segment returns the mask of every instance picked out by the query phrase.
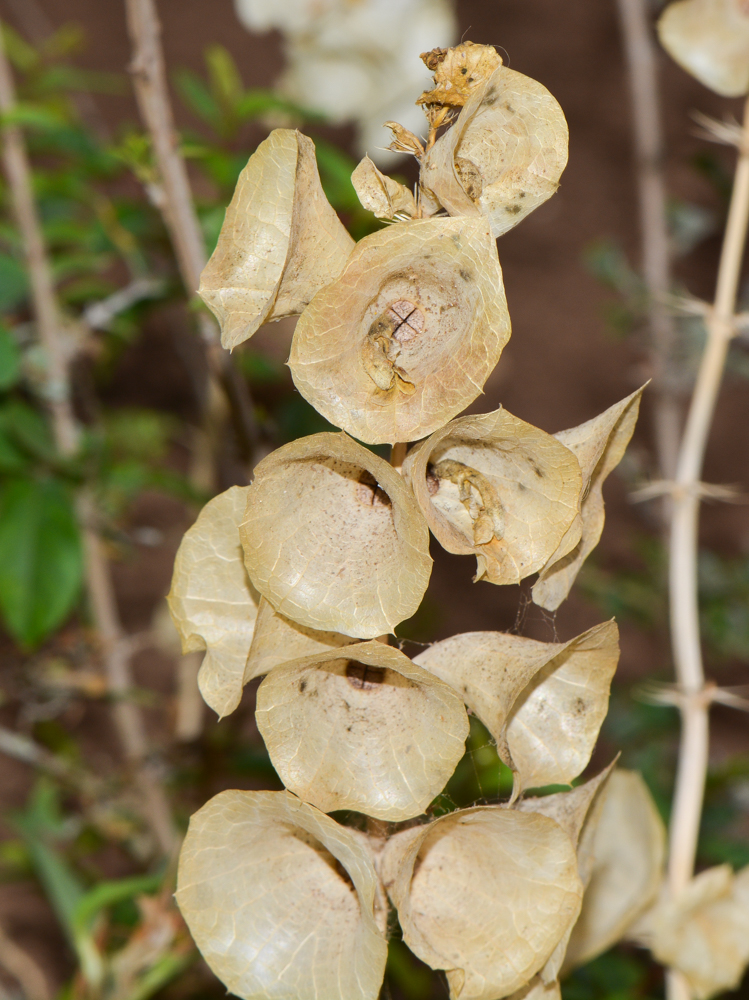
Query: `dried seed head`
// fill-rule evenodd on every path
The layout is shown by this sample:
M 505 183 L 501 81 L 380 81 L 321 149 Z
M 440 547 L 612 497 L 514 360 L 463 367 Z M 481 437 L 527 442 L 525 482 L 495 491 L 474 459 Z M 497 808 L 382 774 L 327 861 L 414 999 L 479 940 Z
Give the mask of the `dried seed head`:
M 698 874 L 674 900 L 665 895 L 636 927 L 636 939 L 650 948 L 658 961 L 681 972 L 685 976 L 692 996 L 698 1000 L 704 1000 L 738 986 L 749 963 L 749 865 L 736 873 L 726 864 L 709 869 Z
M 403 474 L 411 486 L 433 534 L 448 552 L 477 555 L 477 577 L 496 584 L 514 584 L 543 567 L 577 519 L 582 487 L 580 467 L 575 456 L 552 436 L 501 409 L 489 414 L 457 418 L 411 451 L 404 462 Z
M 470 95 L 482 82 L 490 77 L 502 64 L 502 60 L 494 46 L 477 44 L 468 41 L 449 49 L 435 49 L 420 55 L 428 69 L 434 72 L 434 88 L 423 93 L 416 103 L 422 105 L 446 105 L 452 107 L 462 107 Z
M 354 244 L 324 195 L 318 175 L 313 141 L 297 131 L 277 128 L 256 150 L 241 173 L 214 252 L 202 273 L 199 294 L 220 322 L 222 346 L 232 348 L 251 337 L 264 322 L 300 314 L 316 292 L 339 274 Z
M 622 459 L 634 431 L 644 386 L 587 423 L 553 435 L 575 455 L 581 467 L 583 480 L 583 496 L 579 522 L 573 523 L 557 549 L 541 572 L 532 592 L 534 603 L 553 612 L 566 598 L 584 561 L 597 545 L 602 533 L 605 520 L 602 490 L 604 481 Z
M 275 451 L 256 466 L 254 482 L 248 489 L 246 514 L 240 530 L 248 574 L 258 590 L 278 612 L 305 627 L 369 639 L 388 632 L 416 612 L 427 586 L 432 563 L 428 553 L 428 529 L 409 488 L 389 464 L 343 434 L 322 433 L 297 440 Z
M 580 862 L 585 871 L 586 886 L 581 914 L 572 932 L 564 967 L 566 971 L 586 963 L 609 948 L 624 935 L 632 924 L 654 901 L 662 884 L 665 853 L 665 829 L 652 797 L 641 776 L 635 772 L 616 769 L 600 794 L 600 809 L 592 822 L 585 826 L 579 849 Z
M 661 43 L 675 61 L 707 87 L 726 97 L 739 97 L 749 92 L 749 7 L 745 0 L 679 0 L 667 7 L 660 17 L 657 27 Z
M 182 914 L 206 962 L 231 993 L 246 1000 L 349 1000 L 353 997 L 376 1000 L 382 983 L 388 946 L 376 923 L 374 909 L 379 881 L 364 836 L 344 827 L 287 792 L 223 791 L 194 814 L 181 851 L 176 898 Z
M 233 487 L 207 503 L 194 525 L 186 532 L 176 556 L 170 593 L 167 599 L 174 622 L 181 636 L 183 652 L 207 650 L 198 677 L 201 694 L 208 705 L 222 717 L 234 711 L 241 700 L 245 665 L 252 640 L 259 596 L 252 588 L 245 569 L 239 531 L 246 504 L 247 487 Z
M 416 214 L 416 206 L 413 194 L 406 187 L 379 171 L 369 157 L 365 156 L 352 173 L 351 180 L 360 202 L 364 208 L 374 213 L 377 218 L 395 219 L 396 215 L 412 217 Z
M 362 239 L 357 245 L 340 277 L 316 295 L 296 326 L 289 363 L 295 384 L 304 397 L 327 419 L 367 443 L 398 443 L 416 439 L 434 431 L 476 398 L 510 336 L 510 323 L 496 248 L 484 219 L 435 219 L 399 223 Z
M 463 702 L 446 684 L 415 664 L 397 649 L 375 641 L 336 649 L 333 660 L 330 651 L 275 667 L 258 689 L 256 719 L 273 764 L 287 788 L 326 812 L 345 809 L 358 811 L 382 820 L 401 821 L 421 814 L 444 787 L 464 753 L 469 727 Z
M 568 130 L 562 110 L 551 94 L 537 81 L 501 66 L 471 93 L 456 122 L 436 142 L 422 159 L 421 185 L 432 193 L 451 216 L 487 216 L 492 234 L 495 238 L 509 230 L 555 193 L 567 162 Z
M 619 657 L 618 629 L 614 621 L 598 625 L 565 644 L 546 643 L 501 632 L 472 632 L 436 642 L 413 660 L 451 685 L 494 736 L 501 759 L 515 772 L 515 795 L 526 788 L 555 783 L 568 784 L 587 766 L 607 709 L 610 685 Z
M 479 807 L 449 814 L 429 824 L 398 833 L 387 843 L 382 862 L 383 879 L 398 913 L 404 939 L 413 952 L 432 968 L 446 970 L 451 997 L 463 1000 L 496 1000 L 524 987 L 544 965 L 579 912 L 582 894 L 572 842 L 559 825 L 547 817 L 494 807 Z

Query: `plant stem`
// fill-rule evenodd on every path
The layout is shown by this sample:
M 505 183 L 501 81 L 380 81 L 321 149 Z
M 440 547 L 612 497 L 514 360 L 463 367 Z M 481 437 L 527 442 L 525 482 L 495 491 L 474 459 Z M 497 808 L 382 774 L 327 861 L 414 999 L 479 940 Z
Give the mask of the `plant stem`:
M 665 299 L 671 288 L 671 258 L 666 209 L 666 191 L 663 168 L 664 150 L 655 46 L 645 0 L 618 0 L 620 23 L 628 69 L 638 190 L 643 276 L 647 290 L 654 387 L 657 394 L 654 406 L 655 439 L 659 470 L 662 480 L 672 480 L 675 474 L 679 443 L 681 416 L 674 370 L 675 327 L 673 319 L 665 304 Z M 665 498 L 666 514 L 670 506 L 670 498 Z
M 128 26 L 133 48 L 133 56 L 130 68 L 141 115 L 149 131 L 163 188 L 160 207 L 174 249 L 183 283 L 190 300 L 196 295 L 206 258 L 204 243 L 193 201 L 184 160 L 179 150 L 167 85 L 163 53 L 160 41 L 161 29 L 154 0 L 125 0 Z M 210 439 L 216 440 L 225 421 L 226 397 L 231 404 L 251 458 L 258 450 L 259 434 L 249 389 L 232 362 L 230 354 L 221 348 L 216 324 L 208 314 L 201 310 L 198 322 L 206 350 L 209 376 L 205 410 Z
M 144 725 L 140 710 L 128 699 L 133 686 L 129 666 L 130 648 L 121 628 L 108 564 L 95 525 L 95 508 L 90 494 L 84 488 L 77 498 L 77 512 L 83 540 L 87 590 L 94 622 L 102 644 L 109 692 L 115 697 L 114 720 L 124 755 L 135 771 L 135 780 L 144 798 L 144 816 L 162 850 L 170 854 L 176 843 L 168 803 L 162 787 L 151 771 Z M 33 195 L 31 170 L 20 130 L 14 126 L 5 127 L 3 138 L 3 162 L 26 255 L 32 306 L 47 365 L 45 393 L 50 411 L 56 443 L 61 454 L 69 456 L 77 450 L 79 434 L 71 403 L 68 363 L 49 261 Z M 14 110 L 16 103 L 13 79 L 2 41 L 0 26 L 0 111 L 6 114 Z
M 692 877 L 696 855 L 708 762 L 708 699 L 703 696 L 704 680 L 700 638 L 698 598 L 698 533 L 699 499 L 696 489 L 701 475 L 706 445 L 729 345 L 735 331 L 733 321 L 741 267 L 749 222 L 749 98 L 745 105 L 743 134 L 720 260 L 714 305 L 706 320 L 707 340 L 692 398 L 678 460 L 671 526 L 669 588 L 672 644 L 677 680 L 684 696 L 682 708 L 682 731 L 670 828 L 669 879 L 671 893 L 674 897 L 684 888 Z M 683 981 L 671 974 L 669 982 L 669 997 L 673 1000 L 685 996 Z

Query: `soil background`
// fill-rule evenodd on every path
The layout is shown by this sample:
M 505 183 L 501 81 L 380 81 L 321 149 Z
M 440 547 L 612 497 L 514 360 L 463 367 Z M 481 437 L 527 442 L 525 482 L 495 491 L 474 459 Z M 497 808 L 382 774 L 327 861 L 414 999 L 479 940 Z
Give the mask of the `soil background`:
M 513 336 L 473 413 L 503 407 L 551 433 L 589 419 L 641 385 L 649 376 L 647 357 L 637 337 L 617 338 L 604 316 L 614 298 L 584 266 L 583 253 L 595 240 L 610 239 L 620 244 L 635 267 L 639 265 L 639 237 L 628 91 L 615 0 L 458 0 L 459 33 L 477 42 L 493 42 L 507 51 L 510 67 L 540 80 L 559 100 L 570 126 L 570 158 L 558 194 L 498 242 L 513 326 Z M 520 628 L 533 638 L 565 640 L 600 621 L 600 611 L 575 592 L 554 618 L 526 605 L 521 589 L 472 584 L 473 560 L 446 555 L 435 546 L 436 565 L 422 622 L 430 641 L 468 630 Z M 248 86 L 270 86 L 283 67 L 282 39 L 275 33 L 253 37 L 238 23 L 231 0 L 158 0 L 169 69 L 188 67 L 202 73 L 205 46 L 218 41 L 233 54 Z M 174 554 L 191 515 L 176 501 L 148 493 L 130 512 L 130 528 L 151 527 L 161 533 L 159 545 L 136 545 L 116 567 L 117 592 L 124 621 L 130 630 L 145 629 L 168 588 Z M 715 190 L 691 163 L 706 144 L 694 134 L 693 108 L 720 117 L 740 114 L 740 103 L 721 99 L 701 87 L 661 54 L 669 190 L 673 197 L 722 212 Z M 184 415 L 193 396 L 168 328 L 188 323 L 186 315 L 172 310 L 151 325 L 121 359 L 103 404 L 152 406 Z M 89 45 L 77 62 L 91 69 L 125 72 L 130 56 L 121 0 L 37 0 L 32 9 L 21 0 L 0 0 L 0 14 L 25 35 L 47 30 L 39 11 L 53 28 L 69 22 L 84 24 Z M 627 501 L 634 471 L 653 476 L 651 401 L 646 394 L 624 475 L 613 475 L 606 485 L 607 522 L 596 558 L 600 566 L 615 571 L 636 568 L 635 540 L 654 529 L 654 509 Z M 734 484 L 749 493 L 749 385 L 743 378 L 726 378 L 709 444 L 705 481 Z M 70 970 L 70 960 L 54 918 L 36 887 L 0 889 L 0 920 L 22 944 L 34 951 L 60 984 Z M 624 621 L 619 682 L 625 684 L 654 674 L 667 675 L 670 668 L 667 635 L 645 632 Z M 749 505 L 705 505 L 700 533 L 704 544 L 724 554 L 749 554 Z M 145 650 L 135 659 L 139 683 L 156 691 L 157 702 L 150 714 L 156 738 L 170 717 L 175 665 L 163 654 Z M 696 297 L 712 297 L 719 247 L 718 236 L 706 239 L 677 265 L 678 280 Z M 105 769 L 113 749 L 105 710 L 95 706 L 83 709 L 74 729 L 83 747 Z M 746 717 L 720 710 L 714 716 L 713 755 L 749 751 Z M 0 767 L 0 794 L 2 810 L 22 805 L 32 779 L 29 769 L 3 758 Z M 138 119 L 131 97 L 103 97 L 96 100 L 111 129 Z M 290 334 L 288 323 L 261 330 L 255 343 L 285 360 Z M 331 139 L 351 145 L 352 129 L 330 129 Z M 178 123 L 196 129 L 196 123 L 175 99 Z M 711 146 L 712 153 L 730 170 L 730 152 Z M 210 782 L 195 795 L 220 788 Z

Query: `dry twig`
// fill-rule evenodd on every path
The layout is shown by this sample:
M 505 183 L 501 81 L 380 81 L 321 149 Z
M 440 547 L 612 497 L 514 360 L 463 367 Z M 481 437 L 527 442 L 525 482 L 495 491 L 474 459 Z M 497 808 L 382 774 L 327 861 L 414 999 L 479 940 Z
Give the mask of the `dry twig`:
M 22 948 L 8 936 L 4 929 L 0 926 L 0 965 L 18 981 L 27 1000 L 52 1000 L 52 992 L 44 974 L 38 965 L 26 950 Z

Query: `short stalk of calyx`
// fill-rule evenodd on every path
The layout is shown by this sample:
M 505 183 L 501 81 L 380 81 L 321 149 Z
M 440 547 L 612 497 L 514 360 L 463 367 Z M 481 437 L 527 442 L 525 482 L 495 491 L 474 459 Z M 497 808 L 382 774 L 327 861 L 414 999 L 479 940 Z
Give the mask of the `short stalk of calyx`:
M 740 272 L 749 221 L 749 99 L 745 108 L 742 140 L 720 261 L 715 301 L 706 321 L 707 341 L 696 382 L 679 455 L 674 493 L 670 545 L 670 614 L 673 652 L 678 683 L 683 692 L 682 731 L 670 835 L 669 882 L 673 895 L 681 891 L 693 875 L 708 760 L 708 701 L 704 694 L 704 680 L 699 627 L 697 562 L 699 500 L 698 489 L 706 445 L 729 345 L 735 330 L 734 316 Z M 672 998 L 681 995 L 669 990 Z
M 396 470 L 400 472 L 404 460 L 406 456 L 408 444 L 406 443 L 397 443 L 392 445 L 390 459 L 390 463 Z

